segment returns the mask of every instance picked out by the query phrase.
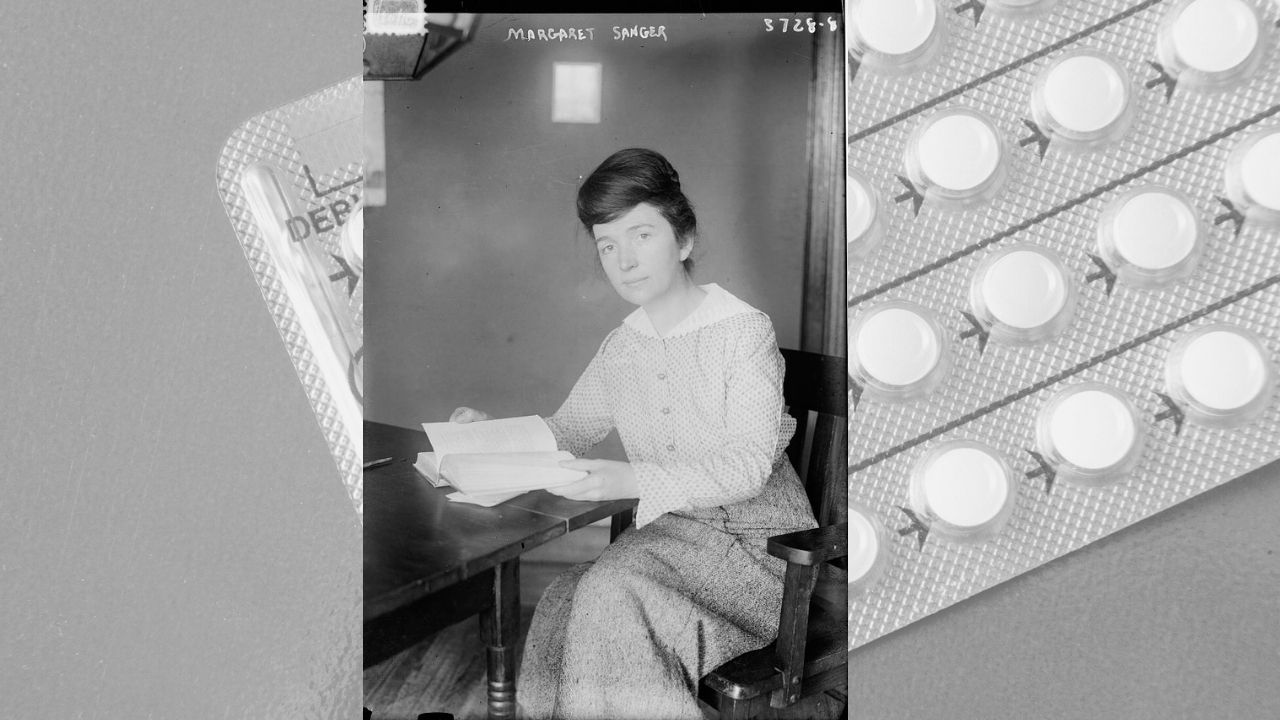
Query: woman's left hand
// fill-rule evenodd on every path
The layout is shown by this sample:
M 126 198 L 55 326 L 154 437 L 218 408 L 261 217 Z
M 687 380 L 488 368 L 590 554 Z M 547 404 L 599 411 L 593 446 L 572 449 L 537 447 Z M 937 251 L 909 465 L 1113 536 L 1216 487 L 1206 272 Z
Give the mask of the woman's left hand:
M 638 484 L 631 463 L 601 459 L 575 459 L 560 462 L 562 467 L 588 472 L 588 476 L 571 484 L 546 489 L 551 493 L 574 500 L 599 501 L 626 498 L 638 498 Z

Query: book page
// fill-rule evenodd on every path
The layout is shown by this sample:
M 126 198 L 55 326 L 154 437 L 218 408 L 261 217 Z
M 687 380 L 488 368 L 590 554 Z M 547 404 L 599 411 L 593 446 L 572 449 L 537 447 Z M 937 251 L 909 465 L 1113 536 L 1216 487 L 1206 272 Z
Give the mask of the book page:
M 490 495 L 469 495 L 459 491 L 448 494 L 446 497 L 449 501 L 467 504 L 472 504 L 487 507 L 492 507 L 506 501 L 525 493 L 520 492 Z
M 437 460 L 442 461 L 448 454 L 473 453 L 542 452 L 553 452 L 557 450 L 555 438 L 543 419 L 537 416 L 524 416 L 469 423 L 437 422 L 422 425 L 430 441 Z
M 423 452 L 418 454 L 417 459 L 413 465 L 416 470 L 426 478 L 431 485 L 435 487 L 443 487 L 448 486 L 447 481 L 440 477 L 436 454 L 432 452 Z
M 440 474 L 452 486 L 470 495 L 478 496 L 520 492 L 564 485 L 581 480 L 588 473 L 561 467 L 560 462 L 574 458 L 569 452 L 558 451 L 553 453 L 457 453 L 442 459 L 440 463 Z

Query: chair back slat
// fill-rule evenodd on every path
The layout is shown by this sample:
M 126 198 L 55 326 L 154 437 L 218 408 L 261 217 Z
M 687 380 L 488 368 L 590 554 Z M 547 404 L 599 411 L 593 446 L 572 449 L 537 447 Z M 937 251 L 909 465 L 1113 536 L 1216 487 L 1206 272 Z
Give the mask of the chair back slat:
M 847 389 L 848 385 L 847 362 L 845 358 L 787 349 L 780 349 L 786 368 L 783 391 L 785 400 L 792 406 L 840 417 L 847 417 L 848 406 Z
M 847 520 L 847 381 L 847 361 L 843 358 L 787 349 L 781 349 L 786 368 L 783 392 L 789 413 L 797 420 L 797 429 L 787 449 L 787 453 L 802 480 L 819 525 L 829 525 Z
M 845 418 L 820 413 L 814 428 L 809 459 L 808 478 L 808 491 L 818 524 L 826 526 L 847 520 L 847 427 Z M 819 499 L 814 503 L 815 495 Z

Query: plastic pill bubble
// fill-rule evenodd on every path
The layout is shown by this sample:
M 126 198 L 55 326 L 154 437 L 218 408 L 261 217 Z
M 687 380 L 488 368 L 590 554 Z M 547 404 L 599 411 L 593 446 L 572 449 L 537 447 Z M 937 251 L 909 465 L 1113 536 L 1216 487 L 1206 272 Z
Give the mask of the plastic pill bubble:
M 1068 324 L 1074 303 L 1069 277 L 1062 263 L 1052 251 L 1033 245 L 1021 244 L 990 254 L 976 269 L 970 288 L 970 301 L 975 315 L 997 340 L 1016 344 L 1041 341 L 1058 332 Z
M 910 497 L 913 507 L 932 522 L 932 529 L 954 539 L 985 539 L 998 531 L 1011 511 L 1016 488 L 1007 465 L 996 451 L 981 443 L 966 441 L 949 441 L 935 446 L 918 460 L 911 471 Z
M 859 173 L 849 172 L 847 176 L 847 200 L 848 250 L 855 257 L 865 256 L 874 246 L 878 239 L 875 224 L 877 216 L 877 202 L 869 184 Z
M 849 24 L 855 49 L 867 54 L 873 62 L 885 64 L 901 64 L 921 56 L 936 37 L 938 31 L 937 8 L 934 0 L 854 0 L 850 6 Z
M 1066 480 L 1086 484 L 1098 484 L 1115 478 L 1129 468 L 1140 454 L 1142 442 L 1139 421 L 1131 403 L 1119 390 L 1097 383 L 1083 383 L 1062 391 L 1043 406 L 1037 418 L 1036 432 L 1037 444 L 1042 454 L 1055 468 L 1059 476 Z
M 1174 344 L 1165 362 L 1166 388 L 1193 421 L 1212 426 L 1230 426 L 1249 421 L 1268 405 L 1273 383 L 1273 373 L 1262 345 L 1250 332 L 1228 325 L 1212 325 L 1190 333 Z
M 1203 242 L 1201 228 L 1188 199 L 1173 190 L 1154 186 L 1144 186 L 1119 196 L 1106 206 L 1100 216 L 1097 237 L 1100 254 L 1122 282 L 1142 287 L 1153 287 L 1187 276 L 1198 259 Z
M 1251 198 L 1267 209 L 1280 211 L 1280 132 L 1273 132 L 1257 140 L 1243 156 L 1241 168 L 1241 178 L 1244 191 Z
M 995 10 L 1000 10 L 1012 12 L 1024 12 L 1047 7 L 1052 4 L 1055 0 L 988 0 L 988 5 Z
M 1190 79 L 1210 81 L 1234 77 L 1246 69 L 1259 46 L 1259 20 L 1255 10 L 1243 0 L 1187 0 L 1173 7 L 1161 27 L 1158 45 L 1162 59 L 1175 70 L 1189 70 L 1192 74 Z
M 936 114 L 917 127 L 908 143 L 906 162 L 910 178 L 934 195 L 952 199 L 966 199 L 980 195 L 997 181 L 1003 153 L 999 137 L 993 123 L 983 115 L 967 110 L 948 110 Z
M 1226 169 L 1226 183 L 1229 196 L 1249 217 L 1275 224 L 1280 222 L 1280 128 L 1272 127 L 1249 135 L 1229 154 Z
M 849 333 L 851 378 L 863 385 L 870 395 L 884 399 L 907 399 L 928 392 L 945 371 L 945 341 L 938 323 L 931 312 L 920 306 L 904 301 L 891 301 L 868 309 L 852 322 Z
M 363 206 L 360 206 L 343 227 L 340 243 L 340 249 L 343 256 L 356 274 L 362 274 L 363 266 L 363 234 L 364 230 L 363 215 Z
M 1079 143 L 1091 143 L 1114 136 L 1123 130 L 1130 102 L 1130 90 L 1126 76 L 1115 61 L 1107 56 L 1090 51 L 1081 51 L 1061 58 L 1047 67 L 1037 79 L 1033 89 L 1032 105 L 1035 118 L 1047 130 L 1056 136 Z
M 851 503 L 849 510 L 848 529 L 849 549 L 847 575 L 849 583 L 856 588 L 863 589 L 874 583 L 885 565 L 886 558 L 884 529 L 871 512 L 859 504 Z

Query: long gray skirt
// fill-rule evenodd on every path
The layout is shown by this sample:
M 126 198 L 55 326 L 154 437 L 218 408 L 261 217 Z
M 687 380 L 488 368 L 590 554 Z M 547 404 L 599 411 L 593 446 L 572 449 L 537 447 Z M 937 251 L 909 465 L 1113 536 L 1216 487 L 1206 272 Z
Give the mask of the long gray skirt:
M 767 555 L 765 544 L 768 536 L 814 525 L 811 512 L 790 466 L 760 498 L 733 506 L 707 509 L 688 515 L 669 513 L 641 528 L 628 529 L 594 561 L 573 567 L 553 581 L 536 608 L 527 639 L 518 686 L 518 701 L 527 720 L 702 719 L 696 692 L 701 677 L 735 656 L 767 645 L 777 635 L 785 562 Z

